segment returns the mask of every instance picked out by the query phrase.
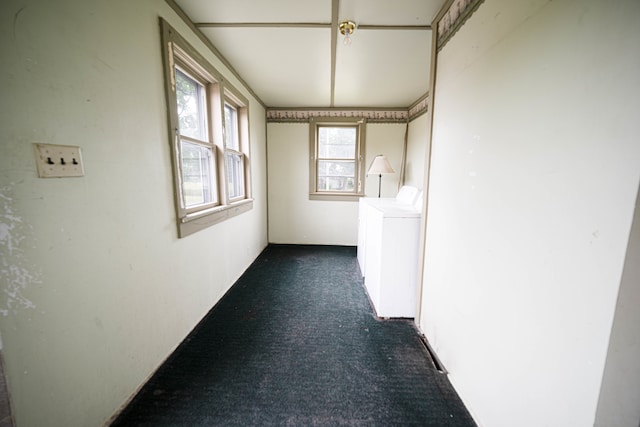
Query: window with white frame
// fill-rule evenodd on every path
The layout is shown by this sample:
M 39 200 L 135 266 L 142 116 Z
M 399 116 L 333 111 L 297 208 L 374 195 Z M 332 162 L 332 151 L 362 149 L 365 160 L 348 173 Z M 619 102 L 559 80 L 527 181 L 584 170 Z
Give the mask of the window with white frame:
M 179 235 L 183 237 L 252 208 L 252 202 L 249 181 L 249 168 L 248 101 L 234 88 L 223 80 L 217 71 L 167 23 L 162 19 L 162 37 L 164 56 L 169 128 L 176 195 L 176 207 Z
M 353 200 L 364 194 L 364 168 L 362 163 L 364 158 L 364 122 L 346 121 L 333 121 L 312 120 L 310 127 L 310 159 L 310 198 L 321 200 Z

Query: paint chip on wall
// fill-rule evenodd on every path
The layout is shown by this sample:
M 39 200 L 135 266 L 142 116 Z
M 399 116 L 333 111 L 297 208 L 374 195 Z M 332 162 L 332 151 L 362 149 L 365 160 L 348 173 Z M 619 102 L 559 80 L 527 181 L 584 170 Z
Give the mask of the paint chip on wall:
M 35 309 L 35 304 L 23 295 L 23 291 L 33 283 L 41 283 L 40 274 L 25 267 L 26 262 L 20 244 L 25 238 L 28 227 L 14 211 L 10 188 L 8 186 L 0 189 L 0 251 L 3 255 L 0 259 L 0 283 L 5 284 L 0 294 L 0 315 L 7 316 L 21 309 Z

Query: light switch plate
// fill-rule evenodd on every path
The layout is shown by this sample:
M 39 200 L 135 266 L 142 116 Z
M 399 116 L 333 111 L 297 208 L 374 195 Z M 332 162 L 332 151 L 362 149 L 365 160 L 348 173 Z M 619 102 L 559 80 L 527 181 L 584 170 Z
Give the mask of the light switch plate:
M 84 171 L 80 146 L 59 145 L 34 143 L 37 167 L 39 177 L 43 178 L 64 177 L 79 177 L 84 176 Z

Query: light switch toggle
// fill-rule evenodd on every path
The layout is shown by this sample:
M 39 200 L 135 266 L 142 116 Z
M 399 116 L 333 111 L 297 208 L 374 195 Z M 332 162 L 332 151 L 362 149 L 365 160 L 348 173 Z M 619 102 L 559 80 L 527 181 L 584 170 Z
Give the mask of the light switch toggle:
M 84 176 L 84 171 L 80 146 L 56 145 L 35 143 L 33 144 L 36 157 L 36 163 L 39 177 L 43 178 L 62 177 L 77 177 Z

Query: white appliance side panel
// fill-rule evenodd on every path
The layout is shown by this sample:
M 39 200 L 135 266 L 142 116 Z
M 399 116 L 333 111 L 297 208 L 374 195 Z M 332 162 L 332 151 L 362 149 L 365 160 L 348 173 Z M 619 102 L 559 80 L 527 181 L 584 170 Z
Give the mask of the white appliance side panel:
M 375 209 L 371 209 L 367 210 L 366 229 L 365 266 L 365 285 L 368 293 L 376 310 L 379 305 L 380 300 L 381 270 L 383 261 L 382 244 L 383 246 L 382 237 L 383 217 L 381 212 Z
M 357 258 L 360 269 L 362 276 L 366 275 L 365 274 L 366 254 L 366 219 L 369 208 L 370 209 L 369 205 L 364 198 L 359 199 L 358 222 L 358 235 Z
M 377 311 L 379 317 L 415 317 L 415 310 L 417 298 L 417 271 L 418 263 L 420 218 L 385 218 L 382 233 L 382 258 L 380 274 L 380 286 Z

